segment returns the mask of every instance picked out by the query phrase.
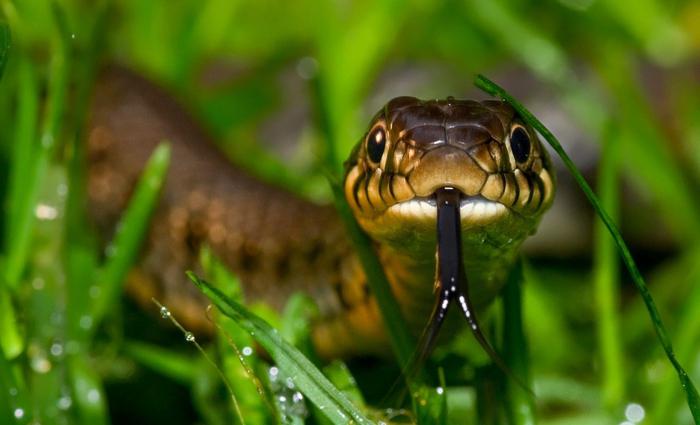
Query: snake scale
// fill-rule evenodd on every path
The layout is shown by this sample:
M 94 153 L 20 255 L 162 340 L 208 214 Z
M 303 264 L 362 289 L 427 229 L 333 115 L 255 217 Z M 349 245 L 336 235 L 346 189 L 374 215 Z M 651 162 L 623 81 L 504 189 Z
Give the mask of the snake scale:
M 203 313 L 206 302 L 184 275 L 184 270 L 197 269 L 198 250 L 206 244 L 241 280 L 246 300 L 263 300 L 279 310 L 294 291 L 304 291 L 318 303 L 320 315 L 312 330 L 313 343 L 322 358 L 389 352 L 379 309 L 368 288 L 364 274 L 339 217 L 332 207 L 317 205 L 257 179 L 231 165 L 214 146 L 206 132 L 166 92 L 133 73 L 117 67 L 103 71 L 94 90 L 88 124 L 88 190 L 90 215 L 101 236 L 108 241 L 146 162 L 156 145 L 165 139 L 171 143 L 172 156 L 167 178 L 139 263 L 128 275 L 127 290 L 137 301 L 150 306 L 152 296 L 163 302 L 189 328 L 204 329 L 211 326 Z M 499 291 L 524 239 L 535 231 L 543 212 L 552 204 L 555 183 L 551 162 L 535 133 L 504 102 L 492 100 L 480 102 L 451 99 L 423 101 L 408 96 L 390 100 L 373 118 L 368 130 L 347 159 L 343 191 L 359 224 L 370 236 L 405 318 L 418 335 L 431 313 L 434 297 L 437 204 L 435 192 L 444 188 L 457 189 L 462 234 L 461 243 L 472 303 L 478 310 L 488 305 Z

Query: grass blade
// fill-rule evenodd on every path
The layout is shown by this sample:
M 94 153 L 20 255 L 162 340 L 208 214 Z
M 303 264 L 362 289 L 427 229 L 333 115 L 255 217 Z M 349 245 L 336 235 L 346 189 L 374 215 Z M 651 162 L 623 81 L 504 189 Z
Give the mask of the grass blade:
M 622 404 L 625 390 L 623 351 L 620 334 L 619 294 L 619 269 L 614 242 L 601 222 L 597 220 L 594 231 L 594 254 L 593 277 L 595 289 L 595 300 L 598 312 L 597 331 L 599 352 L 602 368 L 602 399 L 605 407 L 612 410 Z M 617 131 L 607 131 L 607 143 L 603 143 L 600 158 L 598 181 L 598 188 L 602 205 L 615 221 L 618 215 L 618 170 L 620 146 Z
M 95 370 L 90 367 L 90 363 L 84 354 L 73 355 L 69 360 L 69 379 L 72 390 L 72 394 L 79 412 L 79 416 L 83 424 L 105 425 L 109 423 L 107 409 L 107 402 L 100 378 Z
M 676 371 L 687 399 L 688 405 L 696 424 L 700 424 L 700 396 L 687 373 L 675 356 L 671 342 L 652 297 L 641 274 L 636 265 L 627 246 L 612 219 L 601 206 L 600 202 L 582 175 L 556 138 L 536 117 L 502 88 L 482 75 L 477 75 L 475 85 L 486 92 L 502 99 L 510 104 L 528 124 L 532 125 L 546 140 L 560 157 L 588 199 L 614 239 L 623 261 L 629 272 L 636 287 L 644 301 L 655 331 L 668 359 Z
M 305 396 L 321 409 L 330 420 L 337 424 L 346 424 L 351 420 L 359 424 L 367 424 L 371 423 L 312 363 L 290 344 L 283 340 L 277 331 L 261 318 L 251 313 L 239 304 L 227 297 L 219 290 L 189 271 L 188 276 L 197 286 L 218 308 L 225 315 L 232 319 L 253 336 L 262 347 L 266 349 L 279 368 L 291 377 Z
M 523 325 L 522 286 L 524 280 L 522 259 L 515 264 L 509 276 L 503 295 L 504 324 L 503 329 L 503 357 L 510 370 L 530 388 L 532 387 L 529 352 Z M 527 425 L 536 423 L 534 400 L 531 394 L 512 380 L 507 380 L 506 385 L 507 389 L 506 408 L 510 423 L 514 425 Z
M 10 31 L 9 26 L 6 22 L 0 22 L 0 79 L 1 79 L 5 69 L 7 62 L 10 50 L 12 40 Z
M 151 214 L 154 209 L 159 196 L 161 187 L 164 183 L 170 159 L 170 147 L 162 142 L 154 151 L 150 158 L 136 187 L 127 209 L 123 215 L 114 238 L 108 251 L 106 262 L 99 274 L 97 281 L 101 289 L 100 294 L 93 305 L 93 323 L 97 324 L 109 309 L 111 304 L 117 299 L 121 292 L 121 285 L 138 252 L 147 228 Z

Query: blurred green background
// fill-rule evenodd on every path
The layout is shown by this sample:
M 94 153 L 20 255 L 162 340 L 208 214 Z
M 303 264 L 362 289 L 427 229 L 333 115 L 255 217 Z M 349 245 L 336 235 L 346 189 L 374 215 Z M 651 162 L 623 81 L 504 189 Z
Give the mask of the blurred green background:
M 10 48 L 0 87 L 0 195 L 2 202 L 0 269 L 0 423 L 84 424 L 107 423 L 230 423 L 234 417 L 218 374 L 180 334 L 120 297 L 119 284 L 133 257 L 122 253 L 104 256 L 84 224 L 81 131 L 93 78 L 103 64 L 116 63 L 132 68 L 166 88 L 211 132 L 235 165 L 320 203 L 332 201 L 326 174 L 336 171 L 372 115 L 389 97 L 486 97 L 471 86 L 475 73 L 488 74 L 528 106 L 560 139 L 618 221 L 657 302 L 682 365 L 700 382 L 700 131 L 700 2 L 643 0 L 632 3 L 612 0 L 377 1 L 267 0 L 82 1 L 0 0 L 1 15 L 11 31 L 0 34 L 0 49 Z M 558 200 L 526 247 L 524 317 L 539 424 L 690 424 L 692 420 L 676 378 L 657 343 L 645 309 L 618 260 L 612 245 L 568 175 L 560 171 Z M 465 335 L 437 351 L 432 362 L 446 374 L 446 418 L 420 419 L 424 423 L 490 423 L 476 402 L 472 383 L 486 361 Z M 204 348 L 231 379 L 247 423 L 275 423 L 275 408 L 286 423 L 324 423 L 321 415 L 308 403 L 265 405 L 227 342 L 204 342 Z M 397 415 L 380 403 L 397 368 L 388 360 L 365 359 L 348 362 L 360 388 L 338 362 L 323 369 L 376 420 L 416 420 L 411 412 Z M 123 239 L 137 246 L 154 193 L 143 192 Z M 270 392 L 280 395 L 265 359 L 243 353 Z M 322 93 L 328 133 L 319 130 L 317 90 Z M 206 258 L 210 275 L 228 280 L 214 259 Z M 165 155 L 149 171 L 157 178 L 168 163 Z M 252 342 L 236 328 L 230 330 L 241 347 Z M 282 318 L 263 310 L 269 321 L 281 326 Z M 290 306 L 287 318 L 305 316 Z

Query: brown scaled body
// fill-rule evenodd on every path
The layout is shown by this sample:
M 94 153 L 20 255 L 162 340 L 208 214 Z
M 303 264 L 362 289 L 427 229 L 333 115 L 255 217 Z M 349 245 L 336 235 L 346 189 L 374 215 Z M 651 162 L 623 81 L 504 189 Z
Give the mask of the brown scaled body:
M 321 316 L 314 332 L 314 342 L 321 356 L 332 357 L 384 350 L 385 346 L 378 312 L 364 285 L 364 278 L 339 219 L 332 207 L 314 205 L 271 185 L 263 183 L 231 165 L 189 115 L 164 92 L 131 72 L 118 68 L 111 68 L 101 74 L 93 94 L 88 127 L 88 188 L 90 213 L 104 241 L 109 240 L 144 165 L 158 143 L 165 140 L 170 142 L 172 154 L 166 183 L 136 268 L 129 274 L 127 291 L 145 307 L 152 309 L 151 297 L 156 297 L 171 309 L 179 320 L 193 330 L 206 331 L 212 327 L 205 316 L 206 301 L 184 274 L 186 270 L 197 270 L 198 249 L 206 244 L 242 280 L 246 301 L 264 301 L 280 310 L 294 291 L 305 291 L 319 304 Z

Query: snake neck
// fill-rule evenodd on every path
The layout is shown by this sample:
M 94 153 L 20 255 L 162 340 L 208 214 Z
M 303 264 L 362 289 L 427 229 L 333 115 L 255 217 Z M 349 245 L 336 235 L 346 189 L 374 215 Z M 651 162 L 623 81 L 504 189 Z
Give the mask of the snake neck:
M 435 242 L 426 242 L 422 253 L 408 252 L 400 247 L 384 244 L 377 245 L 378 252 L 394 294 L 400 305 L 405 318 L 415 332 L 420 332 L 430 314 L 434 300 L 436 263 Z M 523 238 L 492 238 L 481 232 L 475 231 L 463 233 L 463 262 L 470 285 L 469 292 L 474 305 L 478 309 L 484 309 L 500 291 L 507 277 L 507 273 L 517 256 Z

